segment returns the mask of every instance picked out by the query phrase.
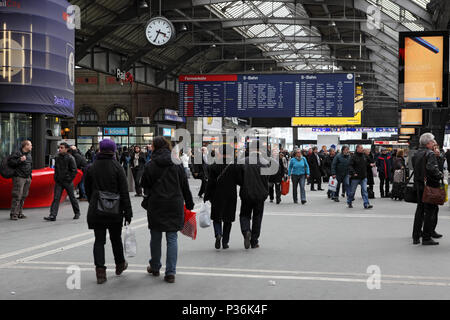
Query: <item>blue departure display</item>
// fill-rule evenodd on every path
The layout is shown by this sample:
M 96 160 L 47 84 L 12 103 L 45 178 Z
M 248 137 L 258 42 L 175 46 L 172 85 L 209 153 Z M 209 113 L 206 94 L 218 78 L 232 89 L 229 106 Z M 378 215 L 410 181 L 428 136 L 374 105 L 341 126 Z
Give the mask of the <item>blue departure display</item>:
M 193 117 L 354 117 L 355 78 L 353 74 L 336 73 L 334 74 L 273 74 L 263 75 L 253 74 L 239 75 L 235 74 L 227 75 L 182 75 L 179 79 L 179 115 Z

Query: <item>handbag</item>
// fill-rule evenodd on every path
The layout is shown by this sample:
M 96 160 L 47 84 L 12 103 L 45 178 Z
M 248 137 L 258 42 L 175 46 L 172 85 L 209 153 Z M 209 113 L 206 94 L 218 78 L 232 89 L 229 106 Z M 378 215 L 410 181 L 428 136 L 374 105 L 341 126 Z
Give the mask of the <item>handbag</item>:
M 443 182 L 442 180 L 441 186 L 437 187 L 432 187 L 427 185 L 426 177 L 426 175 L 424 179 L 425 185 L 422 200 L 423 203 L 438 205 L 443 205 L 445 202 L 446 194 Z M 426 159 L 425 157 L 424 165 L 426 171 Z
M 111 192 L 98 190 L 98 194 L 97 207 L 97 211 L 101 213 L 102 215 L 113 216 L 120 214 L 120 194 L 113 193 Z
M 289 192 L 289 187 L 290 181 L 288 177 L 287 179 L 283 179 L 281 182 L 281 194 L 283 195 L 287 195 Z
M 414 170 L 411 175 L 406 182 L 404 189 L 403 197 L 405 201 L 405 202 L 412 203 L 418 203 L 417 190 L 415 183 L 410 183 L 411 178 L 414 176 Z
M 184 235 L 193 239 L 194 240 L 196 239 L 197 233 L 196 213 L 192 211 L 187 209 L 185 205 L 184 208 L 184 224 L 183 228 L 180 232 Z
M 149 193 L 149 194 L 146 195 L 145 194 L 141 203 L 141 207 L 146 210 L 148 209 L 149 198 L 150 193 L 155 189 L 155 185 L 158 185 L 159 183 L 165 175 L 168 170 L 169 167 L 166 167 L 164 171 L 158 180 L 153 185 Z

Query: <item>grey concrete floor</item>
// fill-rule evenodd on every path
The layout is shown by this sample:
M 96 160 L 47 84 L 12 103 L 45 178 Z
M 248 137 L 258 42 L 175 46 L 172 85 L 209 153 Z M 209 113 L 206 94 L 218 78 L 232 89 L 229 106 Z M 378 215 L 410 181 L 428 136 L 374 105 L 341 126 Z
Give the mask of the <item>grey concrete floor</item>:
M 103 285 L 96 284 L 92 253 L 93 231 L 87 229 L 86 219 L 87 203 L 81 202 L 83 217 L 75 222 L 69 201 L 61 205 L 58 220 L 53 223 L 44 222 L 43 217 L 49 214 L 49 209 L 30 209 L 24 211 L 28 218 L 21 221 L 9 221 L 9 211 L 0 210 L 0 299 L 251 299 L 450 299 L 450 221 L 448 204 L 441 207 L 437 231 L 444 234 L 438 247 L 415 246 L 410 242 L 415 205 L 379 198 L 372 200 L 373 209 L 364 211 L 358 190 L 353 210 L 346 207 L 344 198 L 339 204 L 328 200 L 324 191 L 308 192 L 306 205 L 293 204 L 291 193 L 283 197 L 280 205 L 266 202 L 259 249 L 244 250 L 238 219 L 233 225 L 229 250 L 215 250 L 212 227 L 199 230 L 196 241 L 179 234 L 179 251 L 176 284 L 167 284 L 162 279 L 149 276 L 146 272 L 149 256 L 149 235 L 145 211 L 139 206 L 141 199 L 132 197 L 134 216 L 132 224 L 137 236 L 138 252 L 136 257 L 128 258 L 129 268 L 120 278 L 114 275 L 114 264 L 110 243 L 106 249 L 106 259 L 109 267 L 108 282 Z M 369 266 L 377 266 L 381 272 L 381 288 L 370 290 L 367 285 Z M 66 284 L 71 274 L 67 272 L 70 265 L 81 269 L 80 289 L 69 289 Z M 198 181 L 190 180 L 192 194 L 197 195 L 199 187 Z M 197 208 L 202 200 L 195 197 Z

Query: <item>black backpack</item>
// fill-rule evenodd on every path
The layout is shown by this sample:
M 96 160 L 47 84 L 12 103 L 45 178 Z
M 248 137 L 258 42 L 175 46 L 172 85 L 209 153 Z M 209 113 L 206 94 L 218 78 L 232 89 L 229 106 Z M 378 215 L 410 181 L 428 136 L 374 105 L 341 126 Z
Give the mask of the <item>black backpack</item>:
M 3 159 L 0 165 L 0 174 L 3 178 L 8 179 L 12 178 L 13 177 L 15 173 L 15 169 L 11 167 L 8 163 L 8 162 L 11 157 L 12 156 L 8 156 Z

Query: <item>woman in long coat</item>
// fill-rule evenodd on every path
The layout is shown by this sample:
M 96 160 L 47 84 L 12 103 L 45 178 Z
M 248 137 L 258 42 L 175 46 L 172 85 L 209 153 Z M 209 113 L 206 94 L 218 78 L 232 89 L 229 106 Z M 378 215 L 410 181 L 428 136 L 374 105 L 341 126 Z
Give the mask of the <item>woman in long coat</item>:
M 236 164 L 230 162 L 234 160 L 225 154 L 225 152 L 216 152 L 215 156 L 222 160 L 223 164 L 219 164 L 215 163 L 210 166 L 209 170 L 209 178 L 204 199 L 205 203 L 208 199 L 211 203 L 211 218 L 213 221 L 216 243 L 215 241 L 215 248 L 219 250 L 222 241 L 222 248 L 225 249 L 229 248 L 229 241 L 232 224 L 235 220 L 237 200 L 237 191 L 236 186 L 242 184 L 239 180 L 238 168 Z

